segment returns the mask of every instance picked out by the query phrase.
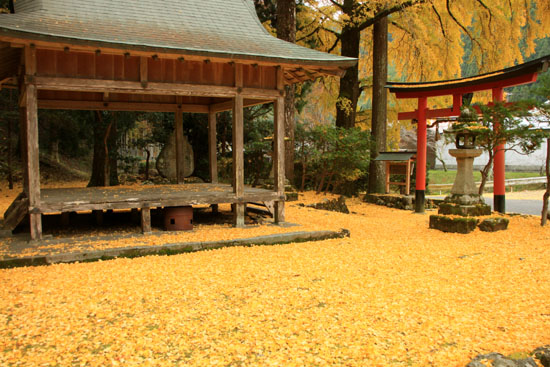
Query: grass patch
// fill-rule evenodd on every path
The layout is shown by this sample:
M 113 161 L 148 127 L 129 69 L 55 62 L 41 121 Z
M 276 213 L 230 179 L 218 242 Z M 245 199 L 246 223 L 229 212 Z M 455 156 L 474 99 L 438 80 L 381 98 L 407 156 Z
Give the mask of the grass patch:
M 429 170 L 429 184 L 453 184 L 456 176 L 456 170 L 450 170 L 446 171 L 440 170 Z M 523 178 L 536 177 L 540 177 L 541 175 L 539 171 L 534 172 L 505 172 L 505 178 L 508 179 Z M 477 182 L 481 180 L 481 172 L 474 170 L 474 180 Z M 489 179 L 492 180 L 492 178 Z

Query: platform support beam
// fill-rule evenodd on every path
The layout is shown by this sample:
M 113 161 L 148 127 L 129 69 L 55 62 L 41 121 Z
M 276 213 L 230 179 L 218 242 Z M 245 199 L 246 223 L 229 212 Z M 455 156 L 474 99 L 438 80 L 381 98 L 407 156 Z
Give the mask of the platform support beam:
M 217 153 L 217 142 L 216 127 L 217 123 L 216 112 L 210 111 L 208 115 L 208 140 L 209 162 L 209 166 L 211 183 L 218 183 Z M 211 207 L 213 213 L 218 213 L 218 204 L 212 204 Z
M 24 182 L 25 186 L 24 190 L 28 197 L 29 201 L 29 208 L 30 230 L 31 239 L 37 240 L 42 238 L 42 223 L 40 209 L 40 183 L 39 160 L 38 123 L 37 94 L 37 88 L 34 82 L 34 78 L 36 74 L 36 50 L 34 45 L 25 46 L 24 52 L 25 68 L 25 83 L 21 95 L 22 96 L 20 113 L 22 114 L 21 118 L 24 141 L 22 148 L 24 150 L 25 164 L 24 170 L 25 178 Z
M 233 191 L 237 199 L 240 200 L 244 198 L 244 123 L 243 96 L 239 91 L 233 99 L 232 143 L 233 165 Z M 245 227 L 245 217 L 246 203 L 239 202 L 234 205 L 234 225 L 237 227 Z M 238 90 L 242 90 L 243 80 L 243 64 L 235 64 L 235 85 Z
M 274 184 L 274 189 L 276 192 L 278 197 L 284 197 L 285 193 L 285 168 L 284 131 L 284 97 L 282 96 L 276 99 L 275 105 L 274 138 Z M 281 223 L 285 221 L 284 200 L 275 200 L 274 215 L 274 223 Z
M 151 217 L 150 208 L 148 207 L 145 207 L 141 208 L 141 227 L 143 234 L 147 234 L 152 232 L 151 221 Z

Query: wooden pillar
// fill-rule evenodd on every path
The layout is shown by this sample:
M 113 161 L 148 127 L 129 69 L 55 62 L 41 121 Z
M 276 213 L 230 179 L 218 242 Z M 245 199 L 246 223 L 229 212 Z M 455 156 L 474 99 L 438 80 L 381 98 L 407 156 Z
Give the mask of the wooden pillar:
M 144 207 L 142 208 L 141 209 L 141 224 L 142 232 L 145 234 L 151 233 L 152 230 L 151 225 L 151 219 L 150 208 L 148 207 Z
M 505 146 L 505 142 L 502 142 L 496 146 L 494 150 L 494 157 L 493 174 L 494 180 L 493 197 L 494 203 L 493 201 L 494 210 L 505 214 Z M 493 103 L 502 102 L 504 99 L 502 88 L 494 88 L 492 91 L 493 99 Z M 494 128 L 497 132 L 500 128 L 500 124 L 495 121 Z
M 274 162 L 273 160 L 274 168 L 274 189 L 280 199 L 280 200 L 275 201 L 274 220 L 275 223 L 280 223 L 285 221 L 284 203 L 285 204 L 284 198 L 285 192 L 285 168 L 284 166 L 285 162 L 284 139 L 284 96 L 277 97 L 275 104 L 275 111 L 274 115 L 275 119 L 274 124 Z
M 25 108 L 20 110 L 24 115 L 23 119 L 25 142 L 24 148 L 26 152 L 25 172 L 26 176 L 25 184 L 25 188 L 29 201 L 30 233 L 33 240 L 42 238 L 42 224 L 40 210 L 40 183 L 39 160 L 38 126 L 37 93 L 37 89 L 34 83 L 34 77 L 36 74 L 36 50 L 34 45 L 25 47 L 25 82 L 22 102 Z
M 426 119 L 427 97 L 421 97 L 418 99 L 417 126 L 417 154 L 416 177 L 415 206 L 415 212 L 420 213 L 424 213 L 425 209 L 425 199 L 426 177 L 427 151 L 427 128 Z
M 239 91 L 233 100 L 232 142 L 233 172 L 233 191 L 238 201 L 234 206 L 234 225 L 237 227 L 244 227 L 245 223 L 245 216 L 246 204 L 243 200 L 244 196 L 244 124 L 243 97 L 241 93 L 243 82 L 243 64 L 235 64 L 235 85 Z
M 216 124 L 216 112 L 210 111 L 208 117 L 208 140 L 209 160 L 209 164 L 211 183 L 216 185 L 218 182 L 217 156 L 217 147 Z M 211 206 L 213 214 L 218 212 L 218 204 L 212 204 Z
M 410 195 L 410 185 L 411 167 L 411 161 L 410 158 L 407 162 L 406 167 L 405 187 L 406 187 L 405 193 L 407 196 Z
M 175 118 L 174 122 L 175 128 L 176 160 L 176 169 L 177 183 L 181 185 L 184 181 L 184 157 L 183 142 L 184 138 L 183 131 L 183 113 L 180 107 L 175 113 Z
M 385 194 L 389 194 L 390 190 L 390 163 L 391 162 L 387 161 L 385 163 Z
M 208 143 L 209 159 L 209 163 L 211 183 L 218 183 L 217 158 L 217 148 L 216 125 L 216 112 L 210 112 L 208 116 Z
M 274 105 L 274 152 L 273 156 L 274 174 L 274 190 L 277 194 L 279 200 L 275 201 L 274 212 L 274 223 L 281 223 L 285 221 L 285 212 L 284 207 L 285 201 L 285 144 L 284 146 L 285 130 L 284 126 L 285 118 L 285 108 L 284 103 L 285 99 L 284 92 L 284 72 L 282 67 L 277 67 L 277 88 L 280 94 L 277 98 Z

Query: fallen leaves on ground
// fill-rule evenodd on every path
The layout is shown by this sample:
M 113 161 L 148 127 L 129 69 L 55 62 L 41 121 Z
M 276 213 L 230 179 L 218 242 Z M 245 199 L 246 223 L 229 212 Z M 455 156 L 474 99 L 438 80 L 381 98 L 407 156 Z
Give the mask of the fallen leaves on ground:
M 178 366 L 256 366 L 464 366 L 476 355 L 493 351 L 507 354 L 531 350 L 550 341 L 550 227 L 541 228 L 536 217 L 511 217 L 508 231 L 493 233 L 475 231 L 467 235 L 445 233 L 428 229 L 428 216 L 366 204 L 354 199 L 348 201 L 350 215 L 300 207 L 290 202 L 287 206 L 287 220 L 309 226 L 350 229 L 351 238 L 276 246 L 236 247 L 172 256 L 157 256 L 90 263 L 0 270 L 0 365 Z M 308 193 L 300 198 L 305 203 L 319 202 L 324 197 Z

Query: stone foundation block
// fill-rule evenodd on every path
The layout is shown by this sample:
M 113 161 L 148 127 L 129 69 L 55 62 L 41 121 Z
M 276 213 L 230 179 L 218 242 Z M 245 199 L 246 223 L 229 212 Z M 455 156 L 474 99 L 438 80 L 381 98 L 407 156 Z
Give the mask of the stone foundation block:
M 444 232 L 457 233 L 467 234 L 475 230 L 479 220 L 477 218 L 467 217 L 450 217 L 439 215 L 430 215 L 429 228 L 433 229 L 437 229 Z
M 454 203 L 443 202 L 439 206 L 438 214 L 443 215 L 458 215 L 467 217 L 468 216 L 485 216 L 491 214 L 491 207 L 486 204 L 465 205 L 461 205 Z
M 509 223 L 509 219 L 499 217 L 497 218 L 488 218 L 483 220 L 479 225 L 479 227 L 481 231 L 490 232 L 494 232 L 507 229 Z

